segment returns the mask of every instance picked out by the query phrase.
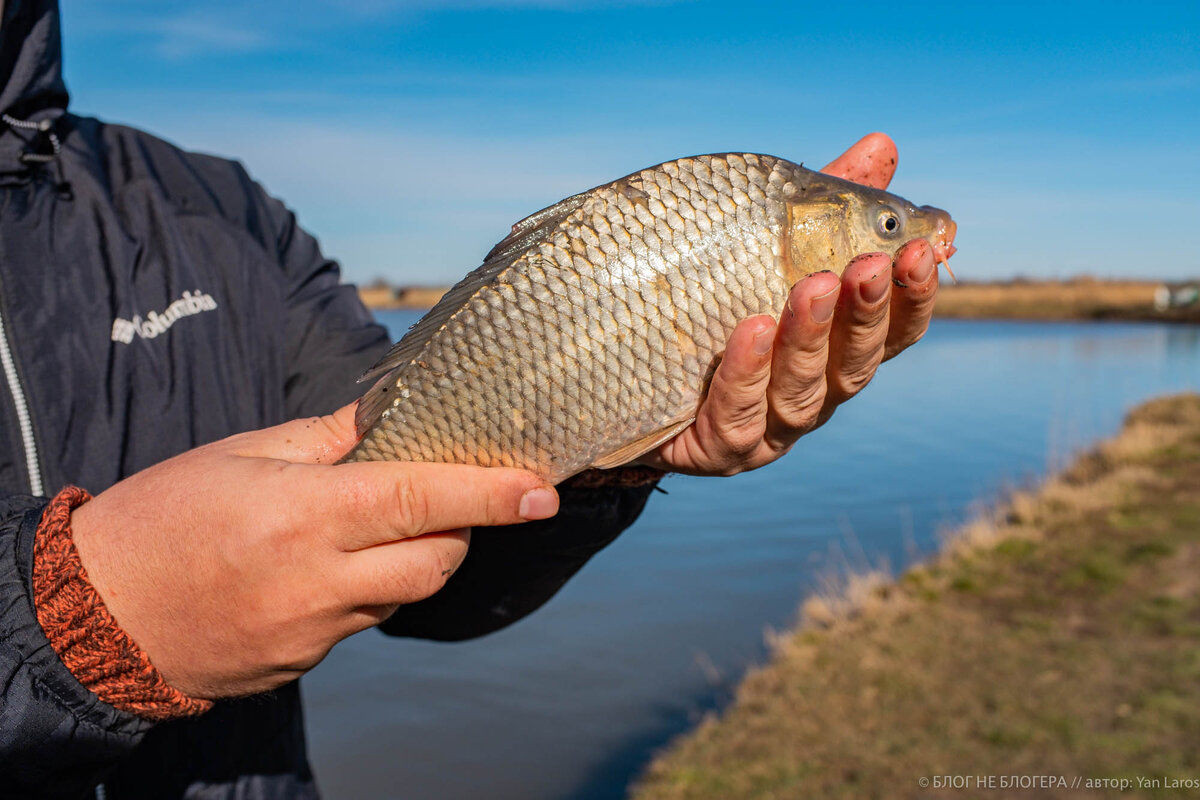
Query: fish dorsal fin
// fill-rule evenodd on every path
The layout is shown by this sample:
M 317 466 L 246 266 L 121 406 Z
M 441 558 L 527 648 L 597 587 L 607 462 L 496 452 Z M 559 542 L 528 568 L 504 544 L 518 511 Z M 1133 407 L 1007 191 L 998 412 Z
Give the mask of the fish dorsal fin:
M 686 428 L 694 420 L 693 416 L 679 422 L 672 423 L 620 448 L 607 454 L 593 462 L 590 466 L 599 469 L 610 469 L 630 462 L 641 456 L 665 442 Z
M 526 249 L 545 240 L 560 222 L 583 205 L 594 190 L 590 190 L 564 199 L 525 218 L 513 225 L 510 234 L 496 244 L 484 259 L 485 263 Z
M 583 205 L 590 195 L 589 191 L 568 198 L 528 217 L 514 225 L 511 233 L 490 251 L 482 264 L 449 290 L 427 314 L 419 321 L 370 369 L 359 379 L 360 383 L 374 380 L 375 384 L 360 400 L 355 414 L 356 429 L 359 437 L 379 421 L 396 399 L 392 391 L 396 371 L 409 365 L 420 356 L 434 335 L 444 327 L 451 317 L 471 300 L 479 290 L 494 283 L 497 277 L 524 251 L 548 238 L 561 221 Z

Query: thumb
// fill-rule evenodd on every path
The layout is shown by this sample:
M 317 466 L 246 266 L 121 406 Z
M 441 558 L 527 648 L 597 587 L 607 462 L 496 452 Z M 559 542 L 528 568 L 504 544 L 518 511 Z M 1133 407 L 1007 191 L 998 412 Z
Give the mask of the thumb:
M 236 438 L 236 453 L 243 456 L 279 459 L 296 463 L 333 464 L 350 450 L 358 440 L 354 421 L 357 401 L 343 407 L 328 415 L 296 419 L 280 425 L 251 432 Z

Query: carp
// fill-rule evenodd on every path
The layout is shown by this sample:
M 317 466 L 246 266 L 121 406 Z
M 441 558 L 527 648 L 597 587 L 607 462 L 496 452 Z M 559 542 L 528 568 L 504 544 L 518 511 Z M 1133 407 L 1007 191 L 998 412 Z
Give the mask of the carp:
M 555 483 L 589 468 L 609 468 L 629 463 L 691 424 L 727 339 L 739 321 L 758 314 L 779 315 L 795 282 L 821 269 L 841 273 L 855 256 L 878 250 L 893 255 L 910 239 L 925 238 L 943 263 L 954 251 L 955 224 L 946 212 L 767 155 L 730 153 L 685 158 L 660 164 L 565 199 L 518 222 L 473 271 L 452 288 L 361 380 L 374 382 L 355 412 L 359 441 L 344 461 L 430 461 L 525 468 Z

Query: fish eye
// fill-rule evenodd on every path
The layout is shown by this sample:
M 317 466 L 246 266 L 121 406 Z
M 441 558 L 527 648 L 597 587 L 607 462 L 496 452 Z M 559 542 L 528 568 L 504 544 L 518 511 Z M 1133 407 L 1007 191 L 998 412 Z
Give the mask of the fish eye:
M 901 222 L 899 214 L 894 209 L 884 206 L 878 213 L 877 221 L 876 225 L 878 233 L 882 236 L 890 238 L 898 234 L 901 227 Z

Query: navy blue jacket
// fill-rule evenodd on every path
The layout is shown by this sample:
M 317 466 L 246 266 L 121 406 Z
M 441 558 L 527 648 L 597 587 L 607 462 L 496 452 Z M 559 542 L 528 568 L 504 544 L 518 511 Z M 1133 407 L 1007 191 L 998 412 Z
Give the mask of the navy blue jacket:
M 202 717 L 154 725 L 112 708 L 81 686 L 59 661 L 36 620 L 30 581 L 33 538 L 46 498 L 68 483 L 98 493 L 124 477 L 196 445 L 300 416 L 327 413 L 359 395 L 356 379 L 390 344 L 312 237 L 298 227 L 293 214 L 254 183 L 238 163 L 184 151 L 142 132 L 69 114 L 61 73 L 58 10 L 55 0 L 8 0 L 0 33 L 0 198 L 0 797 L 88 797 L 103 782 L 107 798 L 288 798 L 316 796 L 306 757 L 297 685 L 252 698 L 223 702 Z M 637 517 L 650 490 L 646 489 L 565 489 L 559 517 L 503 531 L 476 530 L 466 562 L 439 595 L 402 609 L 381 628 L 393 635 L 459 640 L 504 626 L 542 604 L 590 557 Z

